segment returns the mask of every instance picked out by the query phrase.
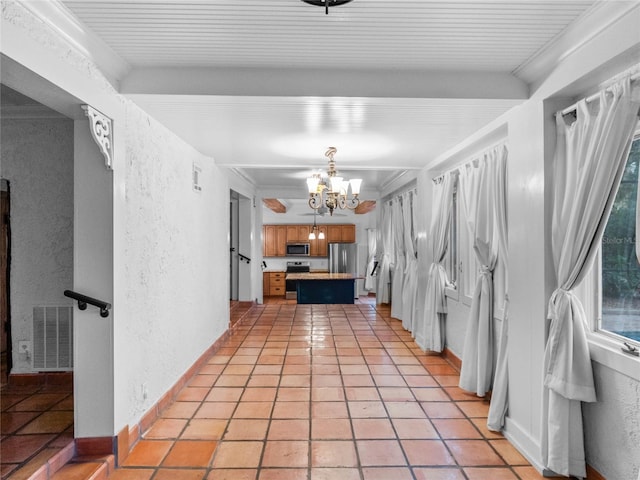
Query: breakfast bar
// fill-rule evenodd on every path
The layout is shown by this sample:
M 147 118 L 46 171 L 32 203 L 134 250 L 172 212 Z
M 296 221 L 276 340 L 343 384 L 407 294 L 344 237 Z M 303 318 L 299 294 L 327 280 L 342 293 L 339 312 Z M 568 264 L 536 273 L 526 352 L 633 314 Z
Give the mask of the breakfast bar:
M 296 281 L 297 304 L 354 304 L 355 281 L 358 277 L 349 273 L 290 273 L 285 276 L 287 281 Z

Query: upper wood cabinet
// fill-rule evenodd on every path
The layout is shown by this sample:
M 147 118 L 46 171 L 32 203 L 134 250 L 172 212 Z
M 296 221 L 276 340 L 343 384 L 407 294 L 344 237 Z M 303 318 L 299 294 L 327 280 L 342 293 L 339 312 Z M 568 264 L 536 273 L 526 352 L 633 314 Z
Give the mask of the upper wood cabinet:
M 309 232 L 310 228 L 309 225 L 286 225 L 286 243 L 305 243 L 309 241 Z
M 354 243 L 356 240 L 355 229 L 355 225 L 351 224 L 345 224 L 343 225 L 327 225 L 327 239 L 328 243 Z
M 341 233 L 342 243 L 356 243 L 356 232 L 355 225 L 351 224 L 349 225 L 342 225 Z
M 310 240 L 310 248 L 311 256 L 327 257 L 327 225 L 318 225 L 316 232 L 316 239 Z M 319 233 L 323 233 L 325 238 L 318 238 Z
M 339 242 L 346 243 L 354 243 L 356 240 L 355 229 L 355 225 L 351 224 L 344 224 L 318 225 L 317 233 L 324 232 L 325 239 L 318 239 L 310 240 L 308 237 L 312 227 L 305 224 L 292 224 L 288 225 L 263 225 L 263 257 L 282 257 L 286 256 L 286 243 L 310 243 L 310 256 L 319 257 L 327 257 L 327 244 Z
M 272 256 L 276 256 L 276 225 L 263 225 L 263 256 L 268 257 Z
M 286 242 L 287 244 L 286 235 L 286 226 L 276 226 L 276 256 L 286 256 Z
M 286 238 L 287 233 L 285 225 L 263 225 L 263 256 L 267 257 L 278 256 L 286 256 Z

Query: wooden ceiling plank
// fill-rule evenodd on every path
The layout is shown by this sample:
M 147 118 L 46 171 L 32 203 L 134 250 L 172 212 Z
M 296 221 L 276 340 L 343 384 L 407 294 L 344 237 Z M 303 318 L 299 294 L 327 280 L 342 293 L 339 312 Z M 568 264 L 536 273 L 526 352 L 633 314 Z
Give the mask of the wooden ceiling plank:
M 263 201 L 266 207 L 273 211 L 275 213 L 286 213 L 287 209 L 285 205 L 281 203 L 278 199 L 270 198 L 264 198 Z
M 357 214 L 365 214 L 370 212 L 375 209 L 376 205 L 376 201 L 369 200 L 365 200 L 358 205 L 354 211 Z

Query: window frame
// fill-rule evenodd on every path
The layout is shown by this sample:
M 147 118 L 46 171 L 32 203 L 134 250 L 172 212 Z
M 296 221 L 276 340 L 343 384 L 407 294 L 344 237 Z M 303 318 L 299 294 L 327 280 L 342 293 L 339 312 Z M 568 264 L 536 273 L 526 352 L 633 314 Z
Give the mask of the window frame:
M 458 224 L 457 231 L 457 261 L 458 265 L 456 286 L 446 291 L 447 296 L 460 302 L 468 307 L 472 307 L 473 295 L 479 273 L 480 266 L 473 248 L 473 240 L 465 218 L 462 205 L 458 198 L 457 206 L 458 210 L 457 219 Z M 507 280 L 507 276 L 508 264 L 500 257 L 493 272 L 494 288 L 494 303 L 493 316 L 494 320 L 504 320 L 505 314 L 505 294 L 508 289 Z M 502 298 L 498 299 L 495 295 L 495 279 L 499 277 L 503 287 Z M 458 186 L 456 182 L 456 191 Z
M 626 338 L 609 331 L 600 329 L 602 317 L 602 249 L 599 248 L 590 270 L 582 282 L 575 290 L 583 305 L 587 319 L 588 325 L 586 335 L 592 361 L 596 362 L 640 382 L 640 358 L 622 351 L 625 342 L 640 348 L 640 342 L 635 340 Z M 640 122 L 632 141 L 640 141 Z M 640 208 L 637 203 L 636 208 Z
M 456 273 L 456 279 L 451 283 L 450 278 L 445 288 L 445 296 L 458 302 L 460 294 L 460 251 L 459 247 L 460 243 L 460 217 L 459 213 L 460 205 L 458 188 L 459 176 L 456 174 L 454 178 L 454 184 L 452 194 L 452 201 L 453 203 L 451 213 L 452 216 L 449 228 L 449 242 L 445 267 L 448 277 L 451 271 Z M 451 261 L 450 254 L 455 253 L 455 261 Z

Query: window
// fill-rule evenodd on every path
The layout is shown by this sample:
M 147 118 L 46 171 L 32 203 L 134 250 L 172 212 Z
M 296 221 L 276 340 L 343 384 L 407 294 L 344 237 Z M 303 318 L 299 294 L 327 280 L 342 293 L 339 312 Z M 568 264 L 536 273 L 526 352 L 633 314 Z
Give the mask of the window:
M 474 242 L 473 237 L 467 225 L 466 212 L 461 215 L 460 221 L 459 242 L 459 266 L 458 289 L 461 293 L 461 300 L 467 305 L 471 306 L 472 299 L 480 272 L 481 265 L 478 261 L 474 248 Z M 507 265 L 506 260 L 503 255 L 499 255 L 493 272 L 494 300 L 494 317 L 500 319 L 504 319 L 504 307 L 506 292 Z
M 616 336 L 621 340 L 640 343 L 640 266 L 636 253 L 636 214 L 638 199 L 638 176 L 640 165 L 640 133 L 633 141 L 623 175 L 602 240 L 600 266 L 600 315 L 596 326 L 597 330 Z
M 466 304 L 470 305 L 475 288 L 480 266 L 477 260 L 473 245 L 474 243 L 465 218 L 462 222 L 462 230 L 460 250 L 461 260 L 461 286 L 463 293 L 463 299 Z
M 449 239 L 448 246 L 444 261 L 444 264 L 447 276 L 449 282 L 448 289 L 452 291 L 456 291 L 458 282 L 458 198 L 457 185 L 458 179 L 456 174 L 454 181 L 454 186 L 452 196 L 452 203 L 451 220 L 449 230 Z

